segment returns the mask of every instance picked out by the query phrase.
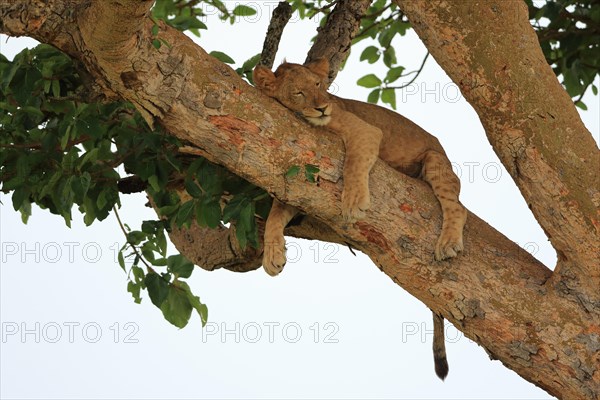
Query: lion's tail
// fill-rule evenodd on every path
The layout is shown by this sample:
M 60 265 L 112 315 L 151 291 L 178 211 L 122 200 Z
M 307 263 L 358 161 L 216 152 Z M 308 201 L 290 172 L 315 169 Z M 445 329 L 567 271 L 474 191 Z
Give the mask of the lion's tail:
M 444 318 L 432 311 L 434 328 L 433 346 L 433 350 L 435 369 L 436 375 L 442 380 L 446 379 L 449 369 L 446 356 L 444 326 Z

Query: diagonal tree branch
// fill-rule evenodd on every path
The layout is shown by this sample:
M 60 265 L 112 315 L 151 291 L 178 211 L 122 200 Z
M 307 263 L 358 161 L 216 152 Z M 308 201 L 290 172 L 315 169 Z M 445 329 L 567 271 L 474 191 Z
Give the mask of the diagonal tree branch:
M 526 252 L 471 213 L 465 232 L 465 254 L 449 262 L 433 263 L 432 249 L 441 225 L 439 206 L 427 184 L 399 174 L 381 162 L 376 163 L 371 176 L 372 207 L 365 220 L 346 225 L 340 216 L 341 174 L 343 155 L 341 139 L 323 129 L 312 128 L 274 101 L 243 82 L 232 69 L 210 56 L 183 34 L 161 24 L 158 36 L 171 45 L 155 49 L 152 45 L 152 21 L 142 18 L 138 2 L 91 2 L 54 1 L 48 4 L 29 0 L 16 0 L 10 4 L 0 3 L 1 32 L 16 35 L 28 35 L 57 46 L 82 62 L 106 92 L 132 102 L 150 123 L 160 123 L 172 134 L 194 146 L 209 158 L 326 224 L 338 235 L 367 254 L 394 281 L 454 324 L 470 338 L 481 344 L 495 357 L 524 377 L 555 395 L 567 398 L 597 397 L 600 377 L 595 371 L 600 356 L 590 351 L 599 333 L 598 315 L 590 313 L 578 302 L 547 289 L 544 285 L 552 273 Z M 93 33 L 99 18 L 110 28 L 109 20 L 128 19 L 128 32 L 108 28 L 103 34 L 116 42 L 128 44 L 125 50 L 108 50 L 95 40 Z M 289 165 L 319 164 L 321 183 L 317 186 L 299 178 L 285 179 Z M 112 15 L 96 7 L 111 7 Z M 28 14 L 36 5 L 45 6 Z

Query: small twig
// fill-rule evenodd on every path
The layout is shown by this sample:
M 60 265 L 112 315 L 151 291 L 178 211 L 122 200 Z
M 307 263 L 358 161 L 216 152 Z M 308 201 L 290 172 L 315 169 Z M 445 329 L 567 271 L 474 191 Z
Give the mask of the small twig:
M 134 245 L 127 240 L 128 241 L 127 242 L 133 250 L 136 255 L 139 259 L 145 265 L 149 272 L 156 273 L 154 269 L 147 263 L 143 257 L 138 251 L 135 245 Z M 119 225 L 126 238 L 127 239 L 127 232 L 121 220 L 118 212 L 116 206 L 113 206 L 113 210 L 117 219 Z
M 311 18 L 320 13 L 324 13 L 328 11 L 327 10 L 331 8 L 337 4 L 339 0 L 336 0 L 320 8 L 314 10 L 307 16 L 310 18 Z
M 360 32 L 356 34 L 355 38 L 358 38 L 364 35 L 373 28 L 389 21 L 397 19 L 401 19 L 404 15 L 399 11 L 392 13 L 392 14 L 386 18 L 374 22 L 360 31 Z M 370 15 L 367 15 L 363 18 L 369 18 L 376 17 L 382 14 L 391 7 L 391 4 L 386 7 L 378 12 Z
M 10 144 L 0 144 L 0 148 L 22 148 L 35 150 L 39 150 L 43 148 L 42 142 L 36 142 L 34 143 Z M 91 139 L 90 135 L 83 135 L 76 139 L 72 139 L 66 143 L 65 150 Z M 64 151 L 59 145 L 54 149 L 59 152 L 63 152 Z
M 416 75 L 408 82 L 407 83 L 397 87 L 386 87 L 386 89 L 402 89 L 412 84 L 418 77 L 422 71 L 425 64 L 430 54 L 428 51 L 422 62 L 418 70 L 412 71 L 402 76 L 407 76 L 412 74 L 415 73 Z
M 345 242 L 344 242 L 350 251 L 354 256 L 357 256 L 350 244 L 351 243 Z
M 589 82 L 585 87 L 578 98 L 574 101 L 575 104 L 581 101 L 584 95 L 589 87 L 592 83 L 593 82 Z

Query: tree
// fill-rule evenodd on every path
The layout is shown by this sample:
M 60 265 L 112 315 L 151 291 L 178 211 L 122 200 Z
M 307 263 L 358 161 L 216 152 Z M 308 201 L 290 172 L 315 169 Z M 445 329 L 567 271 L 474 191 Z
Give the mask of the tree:
M 228 68 L 165 23 L 145 18 L 153 2 L 86 2 L 56 1 L 48 8 L 35 8 L 31 2 L 2 3 L 0 31 L 13 35 L 27 35 L 59 48 L 77 63 L 45 46 L 3 65 L 6 115 L 1 123 L 12 130 L 3 161 L 3 191 L 13 190 L 13 204 L 27 219 L 32 201 L 70 221 L 70 209 L 78 203 L 88 223 L 105 218 L 118 200 L 118 193 L 138 184 L 146 189 L 163 220 L 145 223 L 141 230 L 126 233 L 135 258 L 129 289 L 137 300 L 143 287 L 168 320 L 179 327 L 185 325 L 194 307 L 205 320 L 206 309 L 182 279 L 191 275 L 192 265 L 180 256 L 166 257 L 165 227 L 182 253 L 195 262 L 206 257 L 206 247 L 185 245 L 184 237 L 207 235 L 220 244 L 223 237 L 235 245 L 205 266 L 247 270 L 259 266 L 260 240 L 257 227 L 268 208 L 268 197 L 260 188 L 301 209 L 309 216 L 288 231 L 292 235 L 349 244 L 365 253 L 397 283 L 444 316 L 511 369 L 560 398 L 593 398 L 598 395 L 598 326 L 600 274 L 598 267 L 598 150 L 576 113 L 571 99 L 559 85 L 530 26 L 526 8 L 518 2 L 487 3 L 397 2 L 429 49 L 478 112 L 489 139 L 560 256 L 553 273 L 471 213 L 466 234 L 466 254 L 441 268 L 431 263 L 430 250 L 439 227 L 439 214 L 421 211 L 438 209 L 426 185 L 399 175 L 379 163 L 372 173 L 373 210 L 366 220 L 347 228 L 339 218 L 340 170 L 343 154 L 338 139 L 298 124 L 291 114 L 251 89 Z M 395 104 L 394 92 L 387 86 L 399 74 L 390 37 L 408 27 L 399 15 L 380 23 L 376 16 L 380 9 L 395 7 L 378 1 L 363 29 L 375 24 L 384 59 L 390 68 L 386 81 L 367 74 L 359 83 L 374 88 L 369 100 Z M 560 64 L 569 95 L 580 96 L 589 85 L 598 69 L 592 63 L 579 67 L 565 58 Z M 195 29 L 202 28 L 191 15 L 182 14 L 169 25 Z M 122 181 L 113 169 L 122 163 L 135 178 Z M 285 146 L 291 125 L 303 140 L 292 146 Z M 596 29 L 597 15 L 592 11 L 573 14 L 589 18 L 588 29 Z M 164 18 L 170 11 L 163 1 L 154 12 Z M 331 43 L 317 55 L 340 53 Z M 186 190 L 188 196 L 181 201 L 173 192 Z M 123 104 L 116 100 L 129 100 L 140 114 Z M 380 53 L 377 48 L 364 55 L 369 60 Z M 239 72 L 247 73 L 255 61 L 250 60 Z M 158 275 L 155 269 L 167 264 L 167 272 Z M 220 221 L 233 223 L 233 228 L 220 227 Z M 150 133 L 143 125 L 141 118 L 155 131 Z M 342 11 L 347 2 L 339 2 L 336 8 Z M 250 12 L 242 6 L 232 13 Z M 419 222 L 408 225 L 407 215 Z M 225 53 L 213 54 L 227 62 Z M 578 43 L 586 52 L 591 45 Z M 529 85 L 534 76 L 540 85 Z M 305 171 L 305 180 L 294 173 Z M 225 208 L 219 207 L 225 192 Z

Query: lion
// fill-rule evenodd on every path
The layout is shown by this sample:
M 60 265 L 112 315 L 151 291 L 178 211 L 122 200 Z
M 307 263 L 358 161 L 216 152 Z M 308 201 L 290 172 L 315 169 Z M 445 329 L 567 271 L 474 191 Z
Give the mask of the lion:
M 325 127 L 341 137 L 345 147 L 345 157 L 343 170 L 342 215 L 345 220 L 350 222 L 363 218 L 370 206 L 369 179 L 370 171 L 378 157 L 397 170 L 412 177 L 418 177 L 430 185 L 441 206 L 443 217 L 442 229 L 434 250 L 435 259 L 439 261 L 457 256 L 463 249 L 463 230 L 468 212 L 459 200 L 460 181 L 453 171 L 450 162 L 437 138 L 400 114 L 376 105 L 338 97 L 327 93 L 329 62 L 325 59 L 320 59 L 306 65 L 283 62 L 274 73 L 268 68 L 258 65 L 252 73 L 255 86 L 263 93 L 277 100 L 286 107 L 300 115 L 312 125 Z M 266 222 L 264 237 L 263 267 L 268 274 L 274 276 L 281 272 L 286 262 L 284 228 L 299 211 L 274 199 L 272 208 Z M 436 373 L 443 380 L 447 374 L 448 368 L 445 352 L 442 317 L 434 313 L 434 354 Z

